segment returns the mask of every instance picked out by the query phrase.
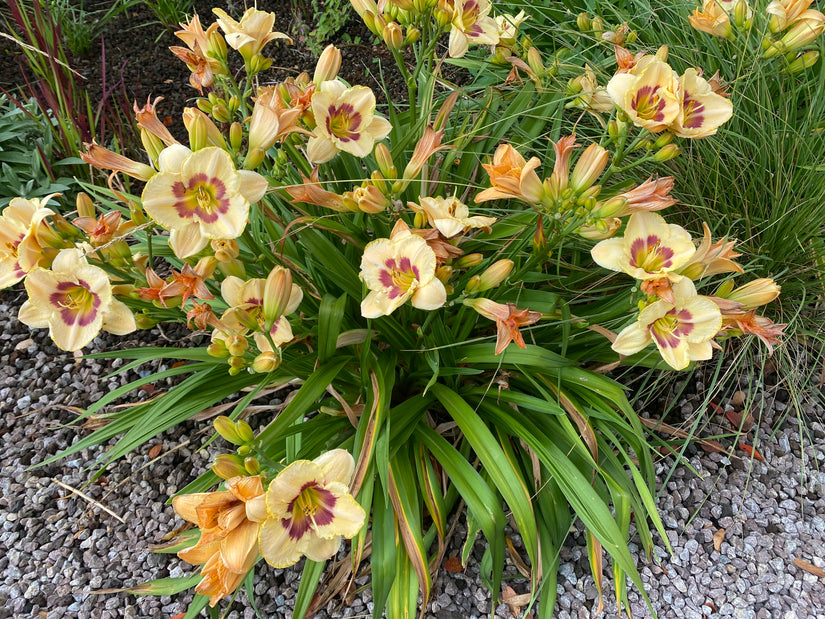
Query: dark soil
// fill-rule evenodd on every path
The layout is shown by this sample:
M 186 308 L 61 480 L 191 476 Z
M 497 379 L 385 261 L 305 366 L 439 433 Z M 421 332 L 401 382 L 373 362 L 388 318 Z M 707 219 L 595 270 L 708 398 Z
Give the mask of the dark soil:
M 162 119 L 166 117 L 172 132 L 179 136 L 184 133 L 181 113 L 184 107 L 193 105 L 198 92 L 188 84 L 189 70 L 167 48 L 172 45 L 182 45 L 171 30 L 164 28 L 145 5 L 139 4 L 105 24 L 101 39 L 94 43 L 89 53 L 71 59 L 71 66 L 83 77 L 82 88 L 87 91 L 96 106 L 109 93 L 109 103 L 124 106 L 135 100 L 142 105 L 148 97 L 164 97 L 157 110 Z M 371 44 L 376 40 L 353 11 L 349 20 L 331 42 L 341 50 L 343 58 L 340 76 L 350 83 L 371 86 L 379 101 L 385 100 L 383 88 L 393 97 L 406 95 L 405 85 L 385 47 Z M 305 71 L 312 74 L 316 60 L 303 33 L 308 31 L 307 21 L 312 19 L 311 12 L 301 15 L 296 9 L 296 3 L 290 0 L 259 0 L 258 9 L 274 12 L 277 16 L 275 28 L 293 38 L 293 46 L 277 40 L 265 48 L 266 55 L 273 59 L 273 66 L 259 77 L 261 84 L 275 83 Z M 0 88 L 14 92 L 24 82 L 21 55 L 15 43 L 0 37 Z M 244 8 L 241 4 L 226 6 L 226 1 L 195 0 L 194 7 L 205 27 L 216 20 L 211 9 L 216 6 L 226 9 L 234 18 L 239 18 Z

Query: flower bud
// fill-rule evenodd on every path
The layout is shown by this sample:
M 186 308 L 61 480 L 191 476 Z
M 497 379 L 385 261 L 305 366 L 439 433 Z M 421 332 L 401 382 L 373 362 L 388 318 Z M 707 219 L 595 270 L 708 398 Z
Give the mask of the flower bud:
M 213 419 L 213 425 L 217 433 L 223 438 L 234 445 L 242 445 L 248 442 L 241 439 L 237 430 L 235 422 L 228 417 L 223 415 Z
M 235 477 L 247 475 L 243 459 L 234 454 L 219 454 L 215 456 L 211 469 L 220 478 L 227 480 Z
M 197 108 L 206 114 L 210 114 L 212 110 L 212 102 L 207 98 L 198 98 L 196 101 Z
M 628 204 L 628 199 L 622 195 L 617 195 L 598 204 L 596 208 L 591 211 L 591 216 L 598 219 L 605 218 L 610 218 L 618 216 L 624 212 Z
M 211 115 L 215 120 L 219 122 L 226 123 L 231 121 L 231 116 L 226 106 L 220 103 L 213 106 Z
M 608 151 L 599 145 L 594 143 L 587 147 L 578 159 L 570 178 L 570 186 L 576 194 L 592 186 L 601 175 L 607 164 L 609 157 Z
M 227 348 L 226 343 L 222 340 L 216 338 L 207 348 L 207 352 L 210 356 L 218 358 L 225 358 L 229 356 L 229 352 Z
M 598 34 L 604 31 L 605 27 L 602 18 L 597 16 L 591 20 L 591 29 L 594 33 Z
M 190 123 L 187 127 L 189 138 L 190 150 L 195 151 L 205 148 L 208 145 L 207 138 L 207 125 L 205 116 L 198 114 L 193 117 Z
M 243 165 L 243 170 L 255 170 L 263 162 L 266 152 L 260 147 L 256 146 L 248 152 L 244 160 Z
M 819 58 L 819 52 L 815 50 L 809 50 L 796 58 L 786 67 L 786 72 L 790 74 L 796 74 L 816 64 Z
M 780 41 L 783 51 L 791 51 L 800 49 L 810 43 L 825 30 L 825 17 L 820 12 L 817 16 L 805 17 L 805 13 L 817 14 L 817 11 L 806 11 L 792 25 Z
M 246 281 L 246 272 L 244 263 L 236 258 L 218 262 L 218 267 L 225 276 L 234 276 Z
M 662 62 L 666 62 L 669 54 L 669 48 L 665 45 L 661 45 L 657 50 L 655 54 L 656 58 Z
M 337 76 L 341 66 L 342 60 L 342 56 L 340 51 L 334 45 L 330 44 L 323 51 L 317 62 L 313 78 L 313 82 L 318 85 L 325 81 L 334 80 Z
M 244 467 L 246 471 L 249 475 L 257 475 L 261 472 L 261 468 L 259 463 L 257 459 L 253 456 L 249 456 L 244 459 Z
M 228 363 L 231 369 L 237 370 L 241 370 L 247 367 L 247 362 L 243 357 L 239 356 L 233 356 L 229 358 Z
M 264 288 L 263 313 L 265 320 L 265 325 L 264 330 L 268 332 L 274 324 L 283 314 L 289 303 L 290 297 L 292 293 L 292 276 L 290 270 L 277 266 L 272 269 L 267 277 Z
M 159 321 L 151 317 L 144 313 L 139 313 L 134 316 L 136 325 L 138 329 L 145 330 L 152 329 L 157 325 Z
M 453 265 L 457 268 L 469 268 L 477 266 L 483 261 L 483 255 L 480 253 L 472 253 L 462 256 L 454 261 Z
M 734 7 L 733 18 L 734 16 L 734 22 L 739 29 L 743 29 L 749 17 L 750 12 L 747 0 L 739 0 Z
M 385 43 L 390 49 L 398 51 L 402 49 L 404 42 L 404 36 L 401 27 L 394 21 L 387 24 L 382 31 L 382 37 Z
M 675 144 L 671 143 L 658 150 L 652 157 L 653 161 L 660 163 L 673 159 L 681 153 L 681 148 Z
M 527 53 L 527 63 L 531 70 L 538 78 L 545 74 L 545 68 L 543 64 L 540 51 L 535 47 L 530 47 Z
M 728 300 L 734 301 L 742 304 L 744 310 L 749 310 L 766 304 L 772 301 L 778 297 L 781 291 L 781 287 L 771 278 L 761 278 L 752 281 L 742 286 L 735 289 L 726 296 Z
M 84 192 L 80 192 L 77 196 L 76 201 L 76 208 L 79 217 L 95 217 L 95 207 L 93 202 L 89 195 Z
M 243 355 L 248 348 L 248 342 L 245 336 L 241 335 L 231 335 L 225 339 L 227 349 L 230 355 L 236 358 L 238 358 Z
M 509 276 L 514 266 L 514 261 L 507 259 L 501 259 L 496 262 L 485 270 L 480 276 L 479 286 L 478 291 L 485 291 L 498 286 Z
M 479 275 L 475 275 L 470 278 L 465 286 L 465 292 L 469 294 L 474 294 L 480 290 L 481 280 Z
M 618 218 L 597 219 L 594 224 L 581 226 L 577 231 L 580 236 L 589 240 L 603 240 L 614 236 L 621 226 L 621 220 Z
M 247 422 L 243 420 L 239 420 L 235 422 L 236 430 L 240 439 L 246 444 L 252 443 L 255 439 L 253 430 Z
M 242 125 L 236 121 L 231 124 L 229 132 L 230 141 L 230 145 L 232 149 L 236 153 L 240 151 L 242 144 L 243 136 L 243 132 Z
M 236 95 L 232 95 L 227 102 L 227 106 L 230 116 L 234 116 L 240 107 L 240 98 Z
M 586 13 L 582 12 L 578 14 L 576 23 L 579 30 L 582 33 L 590 31 L 592 26 L 590 16 Z
M 658 150 L 671 143 L 674 139 L 674 134 L 669 132 L 664 132 L 653 142 L 652 147 L 654 150 Z
M 391 154 L 388 147 L 383 142 L 375 145 L 374 156 L 381 172 L 385 178 L 393 180 L 397 177 L 397 170 L 393 162 Z
M 233 239 L 227 239 L 225 240 L 211 240 L 210 245 L 214 253 L 215 258 L 218 262 L 231 260 L 238 257 L 239 253 L 239 244 Z
M 421 32 L 418 28 L 414 27 L 408 27 L 406 33 L 404 41 L 404 47 L 414 44 L 420 39 Z
M 277 369 L 280 364 L 280 360 L 275 352 L 267 351 L 258 355 L 253 361 L 252 366 L 253 371 L 257 373 L 268 373 Z
M 453 273 L 453 267 L 447 265 L 443 265 L 437 269 L 435 275 L 441 282 L 446 284 L 451 277 Z

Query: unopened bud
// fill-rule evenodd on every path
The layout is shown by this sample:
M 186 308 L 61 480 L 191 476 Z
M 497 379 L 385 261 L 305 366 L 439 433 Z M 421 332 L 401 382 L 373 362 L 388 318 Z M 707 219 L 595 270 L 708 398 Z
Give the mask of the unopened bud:
M 448 265 L 443 265 L 437 269 L 435 275 L 442 283 L 446 283 L 451 277 L 453 273 L 453 268 Z
M 219 122 L 226 123 L 231 121 L 231 116 L 229 111 L 225 105 L 219 103 L 213 106 L 211 115 L 215 120 Z
M 578 14 L 576 22 L 578 28 L 580 32 L 589 32 L 592 26 L 591 19 L 587 13 L 582 12 Z
M 256 475 L 261 472 L 261 468 L 259 463 L 257 459 L 253 456 L 249 456 L 244 459 L 244 467 L 246 471 L 249 475 Z
M 418 28 L 414 27 L 408 27 L 404 41 L 404 46 L 408 46 L 413 44 L 417 42 L 420 38 L 421 32 Z
M 675 144 L 671 143 L 658 150 L 652 157 L 653 161 L 661 163 L 676 158 L 681 152 L 681 148 Z
M 267 277 L 264 288 L 263 309 L 263 313 L 265 320 L 265 325 L 264 330 L 269 331 L 277 320 L 282 316 L 289 303 L 290 298 L 292 291 L 292 275 L 289 270 L 279 266 L 277 266 L 272 269 Z
M 413 223 L 415 228 L 422 229 L 426 227 L 428 223 L 427 215 L 423 212 L 416 212 Z
M 218 358 L 226 358 L 230 354 L 224 341 L 219 339 L 215 339 L 207 348 L 207 352 L 210 356 Z
M 239 356 L 233 356 L 229 358 L 228 363 L 231 369 L 241 370 L 247 367 L 247 362 L 243 357 Z
M 591 215 L 595 218 L 610 218 L 618 216 L 626 210 L 628 204 L 628 200 L 625 196 L 617 195 L 597 205 L 597 208 L 591 211 Z
M 213 425 L 217 433 L 223 438 L 234 445 L 244 445 L 247 441 L 242 440 L 237 430 L 236 423 L 228 417 L 221 415 L 213 420 Z
M 76 208 L 79 217 L 95 217 L 95 207 L 93 202 L 89 195 L 84 192 L 80 192 L 77 196 L 76 201 Z
M 234 116 L 240 107 L 240 98 L 236 95 L 232 95 L 227 102 L 227 106 L 230 116 Z
M 337 76 L 341 66 L 342 60 L 342 56 L 340 51 L 334 45 L 330 44 L 324 50 L 318 60 L 313 78 L 313 82 L 318 85 L 325 81 L 334 80 Z
M 615 120 L 611 119 L 608 123 L 607 128 L 609 137 L 614 140 L 618 138 L 619 134 L 619 129 L 618 124 Z
M 397 177 L 397 171 L 388 147 L 383 142 L 375 145 L 374 155 L 380 170 L 384 177 L 393 180 Z
M 748 19 L 749 7 L 746 0 L 739 0 L 735 5 L 733 14 L 734 22 L 739 29 L 743 29 Z
M 268 373 L 277 369 L 280 364 L 280 360 L 275 352 L 267 351 L 258 355 L 253 361 L 252 366 L 253 371 L 257 373 Z
M 243 459 L 235 454 L 218 454 L 215 458 L 211 467 L 213 472 L 219 477 L 226 480 L 230 479 L 234 477 L 243 476 L 247 475 Z
M 248 342 L 245 336 L 241 335 L 231 335 L 225 339 L 227 351 L 235 358 L 238 358 L 243 355 L 248 348 Z
M 248 423 L 244 420 L 240 420 L 235 422 L 236 430 L 239 437 L 245 445 L 254 442 L 254 433 L 252 429 Z
M 509 276 L 514 266 L 514 261 L 507 259 L 501 259 L 489 267 L 480 275 L 479 288 L 480 291 L 485 291 L 498 286 Z
M 224 240 L 212 240 L 210 243 L 211 248 L 213 249 L 215 258 L 218 262 L 231 260 L 238 257 L 240 249 L 238 243 L 233 239 L 228 239 Z
M 669 132 L 665 132 L 660 135 L 652 145 L 652 149 L 658 150 L 671 143 L 674 139 L 674 134 Z
M 243 132 L 242 125 L 236 121 L 231 124 L 229 132 L 230 144 L 232 150 L 236 153 L 240 151 L 242 144 L 243 136 Z
M 195 151 L 205 148 L 208 144 L 208 135 L 207 137 L 208 128 L 205 115 L 195 114 L 188 127 L 190 150 Z
M 260 147 L 254 147 L 246 156 L 243 163 L 243 170 L 254 170 L 263 162 L 266 152 Z
M 540 51 L 535 47 L 530 47 L 527 53 L 527 63 L 531 70 L 537 77 L 541 77 L 545 72 L 545 68 L 543 64 Z
M 480 290 L 481 280 L 480 275 L 475 275 L 470 278 L 465 286 L 465 293 L 472 294 L 477 292 Z
M 786 70 L 790 74 L 798 73 L 816 64 L 819 58 L 819 52 L 815 50 L 811 50 L 804 53 L 790 62 Z
M 483 255 L 480 253 L 473 253 L 462 256 L 454 261 L 453 265 L 457 268 L 469 268 L 477 266 L 482 263 L 483 259 Z
M 382 37 L 384 41 L 389 48 L 397 51 L 402 49 L 404 42 L 404 37 L 400 25 L 393 21 L 387 24 L 382 31 Z
M 669 54 L 669 50 L 668 46 L 664 45 L 658 48 L 655 55 L 657 59 L 662 62 L 666 62 Z
M 591 20 L 591 29 L 594 33 L 598 34 L 604 31 L 605 27 L 602 18 L 597 16 Z
M 213 104 L 209 99 L 205 98 L 198 98 L 196 101 L 197 108 L 206 114 L 211 114 Z
M 134 317 L 137 328 L 142 330 L 146 330 L 154 328 L 158 324 L 158 320 L 151 317 L 144 313 L 137 313 Z

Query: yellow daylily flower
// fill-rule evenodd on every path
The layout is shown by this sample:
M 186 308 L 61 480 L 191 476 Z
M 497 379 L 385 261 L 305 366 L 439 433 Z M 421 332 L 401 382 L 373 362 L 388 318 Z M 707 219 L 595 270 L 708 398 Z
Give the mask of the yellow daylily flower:
M 361 304 L 362 317 L 373 318 L 390 314 L 409 299 L 414 307 L 427 310 L 437 309 L 446 302 L 446 290 L 442 282 L 435 277 L 437 262 L 436 255 L 424 239 L 411 233 L 407 225 L 399 219 L 389 238 L 376 239 L 367 245 L 362 258 L 360 276 L 371 290 Z
M 772 15 L 770 28 L 772 32 L 779 32 L 797 20 L 804 12 L 808 10 L 813 0 L 773 0 L 768 5 L 765 10 L 768 14 Z
M 340 547 L 342 538 L 351 538 L 360 531 L 366 518 L 364 510 L 349 493 L 348 486 L 355 468 L 353 457 L 345 450 L 336 449 L 325 453 L 311 461 L 301 460 L 292 463 L 279 473 L 271 483 L 266 493 L 267 518 L 261 525 L 259 536 L 259 552 L 269 564 L 277 568 L 293 565 L 303 556 L 315 561 L 323 561 L 334 555 Z
M 678 76 L 668 64 L 659 60 L 655 56 L 649 55 L 640 59 L 629 72 L 614 74 L 607 86 L 607 91 L 616 106 L 623 110 L 634 124 L 655 133 L 662 131 L 675 120 L 680 108 L 678 94 Z
M 25 241 L 27 237 L 34 233 L 44 217 L 53 214 L 52 210 L 44 206 L 55 194 L 51 194 L 41 199 L 27 199 L 18 197 L 11 200 L 0 218 L 0 289 L 6 288 L 22 280 L 31 269 L 38 265 L 39 252 L 34 262 L 23 259 L 21 264 L 21 243 L 23 246 L 22 251 L 25 251 Z
M 455 197 L 444 198 L 440 197 L 419 197 L 420 204 L 409 202 L 408 206 L 417 213 L 424 213 L 430 226 L 434 227 L 446 238 L 451 238 L 471 228 L 489 228 L 497 219 L 493 217 L 477 216 L 469 216 L 469 207 Z
M 259 476 L 249 477 L 234 477 L 224 482 L 227 490 L 176 496 L 173 500 L 173 508 L 181 518 L 198 526 L 200 534 L 197 544 L 178 553 L 181 559 L 195 565 L 203 565 L 201 572 L 202 579 L 194 591 L 209 598 L 209 603 L 213 608 L 218 601 L 234 592 L 258 558 L 257 541 L 260 524 L 266 517 L 263 486 Z
M 733 106 L 728 99 L 714 92 L 710 83 L 698 74 L 697 69 L 689 68 L 679 79 L 679 93 L 681 98 L 679 111 L 669 129 L 678 136 L 697 139 L 714 135 L 719 127 L 731 117 L 733 112 Z
M 675 283 L 684 277 L 674 272 L 689 261 L 696 250 L 689 233 L 680 226 L 667 223 L 660 215 L 650 212 L 638 212 L 631 215 L 626 228 L 624 237 L 612 238 L 600 242 L 591 249 L 591 254 L 595 262 L 605 268 L 615 271 L 622 271 L 639 280 L 647 280 L 665 277 Z
M 485 44 L 494 45 L 499 42 L 499 27 L 495 20 L 488 16 L 492 6 L 488 0 L 453 0 L 451 26 L 448 51 L 450 57 L 457 58 L 463 57 L 468 50 L 470 44 Z
M 275 14 L 250 8 L 243 15 L 240 22 L 235 21 L 223 10 L 219 8 L 213 8 L 213 13 L 218 16 L 218 24 L 224 32 L 227 44 L 234 49 L 240 52 L 247 64 L 251 58 L 259 54 L 267 43 L 273 40 L 287 40 L 291 45 L 292 39 L 285 34 L 273 30 L 275 19 Z
M 390 133 L 392 126 L 386 119 L 375 113 L 375 96 L 370 88 L 362 86 L 347 87 L 342 81 L 336 79 L 322 82 L 312 97 L 311 105 L 317 127 L 307 145 L 307 155 L 311 163 L 323 163 L 330 160 L 341 150 L 359 157 L 366 157 L 372 150 L 375 142 L 382 140 Z
M 31 271 L 26 278 L 25 285 L 29 298 L 19 310 L 19 320 L 33 328 L 49 328 L 49 335 L 60 349 L 76 352 L 91 342 L 101 329 L 119 336 L 130 333 L 136 329 L 134 317 L 126 305 L 113 298 L 111 284 L 105 270 L 88 264 L 81 249 L 66 249 L 57 254 L 50 271 L 39 267 Z
M 213 239 L 234 239 L 241 235 L 247 223 L 250 204 L 259 201 L 267 189 L 267 181 L 255 172 L 236 170 L 230 156 L 220 148 L 209 147 L 193 152 L 178 143 L 164 149 L 159 156 L 159 172 L 147 182 L 142 195 L 143 206 L 146 212 L 162 226 L 170 231 L 169 245 L 179 258 L 186 258 L 199 252 Z
M 692 360 L 706 360 L 712 357 L 712 348 L 711 341 L 719 331 L 722 325 L 722 317 L 719 307 L 706 297 L 697 295 L 693 282 L 686 277 L 672 285 L 674 299 L 672 303 L 662 300 L 654 302 L 641 311 L 636 321 L 621 331 L 612 345 L 612 349 L 621 355 L 631 355 L 644 349 L 651 343 L 655 344 L 666 363 L 676 370 L 684 369 Z

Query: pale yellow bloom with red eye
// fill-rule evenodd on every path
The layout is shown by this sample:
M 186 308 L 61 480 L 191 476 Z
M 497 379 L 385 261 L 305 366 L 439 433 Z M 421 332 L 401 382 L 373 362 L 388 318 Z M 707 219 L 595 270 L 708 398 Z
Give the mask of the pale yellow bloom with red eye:
M 615 271 L 622 271 L 639 280 L 645 280 L 666 277 L 673 282 L 679 281 L 683 277 L 674 272 L 689 261 L 696 250 L 689 233 L 676 224 L 668 224 L 660 215 L 650 212 L 638 212 L 630 216 L 624 237 L 612 238 L 600 242 L 591 249 L 591 254 L 595 262 L 605 268 Z
M 67 249 L 60 252 L 55 259 L 50 270 L 39 268 L 32 270 L 26 278 L 25 285 L 29 298 L 20 309 L 19 320 L 33 328 L 49 328 L 49 334 L 59 348 L 69 351 L 79 350 L 91 342 L 102 329 L 119 336 L 130 333 L 136 329 L 134 317 L 126 305 L 113 298 L 111 284 L 105 270 L 88 264 L 80 249 Z
M 698 139 L 714 135 L 719 127 L 732 117 L 733 109 L 732 103 L 726 98 L 714 92 L 709 82 L 700 76 L 695 68 L 690 68 L 679 78 L 681 103 L 679 111 L 677 115 L 669 129 L 679 137 Z
M 277 568 L 293 565 L 303 556 L 315 561 L 323 561 L 333 556 L 339 549 L 343 538 L 352 538 L 362 529 L 366 518 L 365 512 L 352 496 L 348 489 L 355 467 L 353 458 L 346 450 L 336 449 L 325 453 L 311 461 L 301 460 L 291 463 L 273 479 L 266 493 L 267 518 L 261 526 L 259 536 L 259 552 L 269 564 Z
M 386 119 L 375 113 L 375 96 L 370 88 L 362 86 L 347 87 L 340 79 L 322 82 L 312 97 L 311 104 L 316 124 L 314 136 L 309 139 L 307 146 L 307 156 L 312 163 L 321 163 L 331 160 L 340 150 L 359 157 L 366 157 L 372 150 L 375 142 L 382 140 L 390 133 L 392 126 Z
M 545 196 L 545 189 L 535 170 L 541 165 L 539 158 L 534 156 L 528 161 L 513 147 L 509 144 L 500 144 L 495 151 L 492 163 L 482 165 L 489 175 L 492 187 L 484 190 L 475 196 L 475 203 L 499 199 L 518 199 L 533 204 L 541 203 Z
M 636 322 L 623 329 L 618 335 L 612 346 L 613 350 L 622 355 L 632 355 L 644 349 L 651 343 L 655 344 L 666 363 L 676 370 L 684 369 L 692 361 L 709 359 L 712 355 L 711 341 L 718 333 L 722 325 L 722 316 L 718 307 L 708 298 L 697 295 L 693 282 L 686 277 L 672 285 L 674 298 L 672 303 L 662 300 L 650 304 L 641 311 Z
M 142 195 L 143 207 L 151 217 L 170 232 L 169 245 L 179 258 L 186 258 L 199 252 L 213 239 L 234 239 L 241 235 L 248 221 L 250 204 L 258 201 L 267 189 L 267 181 L 257 173 L 236 170 L 230 156 L 218 147 L 209 147 L 193 152 L 177 143 L 164 149 L 159 156 L 159 171 L 146 185 Z
M 424 213 L 430 226 L 434 227 L 446 238 L 451 238 L 471 228 L 489 228 L 497 219 L 493 217 L 477 216 L 470 216 L 468 206 L 455 197 L 420 197 L 420 204 L 408 203 L 409 207 L 417 213 Z
M 253 336 L 260 351 L 272 351 L 272 346 L 279 347 L 293 339 L 293 334 L 290 323 L 285 317 L 295 311 L 303 298 L 303 293 L 300 287 L 295 284 L 291 285 L 286 303 L 273 323 L 269 331 L 270 339 L 265 336 L 266 323 L 265 306 L 268 280 L 257 278 L 244 281 L 234 276 L 229 276 L 221 283 L 221 296 L 230 307 L 222 314 L 221 321 L 227 328 L 226 332 L 216 330 L 213 334 L 213 339 L 226 339 L 227 334 L 247 331 L 249 323 L 257 324 L 259 332 Z
M 227 44 L 234 49 L 240 52 L 246 63 L 254 56 L 260 53 L 265 45 L 273 40 L 285 40 L 291 44 L 293 40 L 285 34 L 273 30 L 275 19 L 275 13 L 260 11 L 254 8 L 249 8 L 242 17 L 240 22 L 235 21 L 223 10 L 219 8 L 213 8 L 213 13 L 218 16 L 218 24 L 224 32 Z
M 389 238 L 376 239 L 366 246 L 362 259 L 360 276 L 371 290 L 361 304 L 362 317 L 373 318 L 390 314 L 409 299 L 416 308 L 427 310 L 437 309 L 446 302 L 446 290 L 442 282 L 435 277 L 437 262 L 435 253 L 423 238 L 412 234 L 404 222 L 399 219 Z
M 231 594 L 238 586 L 258 559 L 257 542 L 260 524 L 266 517 L 263 487 L 259 476 L 249 477 L 233 477 L 225 482 L 226 490 L 177 496 L 173 500 L 173 508 L 181 518 L 198 526 L 200 534 L 197 544 L 178 553 L 181 559 L 195 565 L 203 565 L 201 572 L 202 579 L 195 589 L 197 593 L 210 597 L 209 606 L 215 606 L 219 600 Z
M 25 259 L 21 266 L 20 247 L 32 230 L 36 228 L 44 217 L 53 214 L 52 210 L 44 206 L 55 194 L 51 194 L 41 199 L 13 198 L 0 217 L 0 289 L 6 288 L 22 280 L 26 275 L 37 264 L 29 264 Z
M 664 130 L 675 120 L 680 108 L 678 76 L 668 64 L 659 60 L 654 56 L 644 56 L 628 73 L 619 73 L 613 76 L 607 86 L 607 91 L 616 106 L 623 110 L 634 124 L 655 133 Z
M 486 44 L 493 45 L 499 43 L 499 27 L 495 20 L 488 16 L 492 6 L 488 0 L 454 0 L 448 51 L 450 57 L 459 58 L 465 55 L 470 45 Z

